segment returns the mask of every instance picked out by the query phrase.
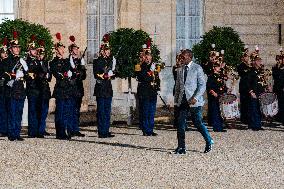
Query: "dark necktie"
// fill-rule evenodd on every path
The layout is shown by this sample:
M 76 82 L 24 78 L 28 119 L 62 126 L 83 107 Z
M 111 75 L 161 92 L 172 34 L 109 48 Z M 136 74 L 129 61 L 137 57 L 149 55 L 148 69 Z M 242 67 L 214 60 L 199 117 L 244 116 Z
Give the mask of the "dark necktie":
M 184 83 L 185 83 L 187 76 L 188 70 L 188 66 L 185 66 L 184 75 Z

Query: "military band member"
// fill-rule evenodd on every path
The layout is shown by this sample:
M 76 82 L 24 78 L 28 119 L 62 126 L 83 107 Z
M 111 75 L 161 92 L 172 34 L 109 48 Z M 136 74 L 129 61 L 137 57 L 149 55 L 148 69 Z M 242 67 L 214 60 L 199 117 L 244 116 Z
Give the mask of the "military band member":
M 280 122 L 284 125 L 284 55 L 282 47 L 280 50 L 280 55 L 277 55 L 276 58 L 277 63 L 276 64 L 272 69 L 272 75 L 274 80 L 273 91 L 277 96 L 278 100 L 278 105 L 279 111 L 277 117 Z
M 57 32 L 56 36 L 58 41 L 55 45 L 56 56 L 50 63 L 50 68 L 52 75 L 56 78 L 56 82 L 52 96 L 56 99 L 55 122 L 56 134 L 56 138 L 64 140 L 71 139 L 72 133 L 72 127 L 71 122 L 74 116 L 75 102 L 73 99 L 74 95 L 74 91 L 77 91 L 71 83 L 74 75 L 72 71 L 71 72 L 72 68 L 68 59 L 64 58 L 65 46 L 61 42 L 61 34 Z M 67 134 L 65 133 L 67 128 Z
M 108 40 L 107 40 L 101 45 L 100 49 L 100 53 L 98 58 L 93 60 L 93 71 L 96 82 L 94 92 L 94 96 L 96 96 L 97 106 L 97 111 L 98 133 L 98 137 L 101 138 L 107 138 L 116 136 L 114 135 L 109 131 L 110 129 L 111 108 L 113 93 L 112 85 L 111 81 L 114 77 L 114 69 L 113 60 L 108 42 Z M 106 38 L 108 37 L 103 37 Z
M 28 124 L 29 122 L 28 129 L 28 137 L 33 138 L 38 137 L 42 138 L 44 136 L 39 136 L 39 121 L 40 123 L 39 100 L 40 87 L 38 84 L 37 79 L 38 75 L 39 67 L 37 60 L 37 55 L 38 57 L 35 41 L 35 37 L 33 34 L 31 37 L 31 41 L 28 45 L 28 53 L 26 61 L 29 69 L 28 74 L 29 76 L 27 80 L 27 88 L 28 108 Z
M 248 74 L 251 68 L 248 51 L 248 46 L 245 46 L 243 55 L 241 58 L 241 63 L 237 68 L 238 75 L 240 76 L 239 88 L 240 98 L 240 118 L 242 123 L 247 124 L 248 122 L 248 102 L 250 97 L 245 88 L 247 80 Z
M 37 59 L 37 63 L 39 67 L 38 70 L 37 82 L 39 87 L 39 104 L 38 111 L 40 115 L 39 120 L 39 127 L 38 131 L 39 135 L 37 135 L 41 138 L 45 136 L 49 136 L 51 134 L 46 131 L 46 119 L 48 114 L 49 106 L 49 101 L 51 97 L 51 93 L 50 89 L 49 84 L 52 78 L 52 74 L 51 74 L 48 61 L 45 58 L 46 54 L 45 50 L 44 41 L 40 40 L 42 41 L 39 41 L 39 48 L 37 48 L 37 55 L 38 53 Z
M 8 133 L 7 126 L 7 113 L 5 97 L 5 91 L 4 82 L 5 84 L 4 76 L 5 72 L 4 67 L 5 66 L 4 63 L 5 61 L 8 57 L 8 49 L 7 44 L 8 46 L 8 42 L 7 38 L 4 38 L 0 45 L 0 136 L 5 137 L 3 136 L 7 136 L 7 131 Z
M 213 66 L 213 73 L 208 76 L 207 83 L 207 87 L 208 107 L 208 112 L 207 117 L 208 115 L 208 121 L 213 127 L 213 131 L 216 132 L 227 132 L 224 128 L 223 117 L 222 119 L 221 114 L 219 100 L 220 96 L 226 93 L 227 89 L 225 83 L 224 77 L 222 76 L 220 63 L 214 63 Z
M 86 135 L 81 133 L 79 128 L 80 120 L 80 110 L 82 102 L 82 99 L 84 95 L 84 91 L 83 82 L 86 78 L 86 70 L 84 58 L 79 56 L 79 48 L 75 43 L 75 37 L 70 35 L 69 39 L 71 40 L 72 44 L 68 47 L 69 51 L 69 58 L 70 64 L 73 70 L 73 71 L 76 75 L 75 85 L 77 86 L 77 92 L 74 99 L 76 104 L 75 109 L 75 114 L 76 116 L 74 121 L 73 119 L 73 135 L 76 136 L 83 137 Z
M 219 51 L 218 53 L 215 49 L 215 44 L 211 44 L 211 47 L 212 49 L 209 54 L 209 61 L 204 64 L 203 66 L 202 64 L 204 72 L 207 76 L 211 74 L 212 72 L 213 74 L 213 69 L 212 71 L 214 63 L 218 60 L 219 56 Z
M 252 67 L 249 72 L 247 78 L 247 80 L 245 84 L 245 90 L 248 95 L 249 95 L 248 102 L 248 128 L 254 130 L 252 131 L 257 131 L 262 130 L 261 119 L 261 115 L 260 104 L 258 99 L 259 95 L 265 91 L 265 86 L 263 85 L 263 81 L 261 77 L 261 73 L 263 72 L 263 67 L 261 59 L 258 54 L 259 53 L 252 53 L 251 58 L 252 63 Z
M 13 33 L 13 39 L 10 43 L 10 48 L 9 46 L 10 53 L 8 58 L 4 61 L 5 67 L 5 72 L 4 76 L 5 82 L 5 93 L 7 106 L 8 118 L 8 140 L 12 141 L 16 140 L 21 141 L 25 140 L 20 136 L 22 116 L 25 98 L 26 98 L 26 91 L 24 83 L 28 76 L 28 67 L 26 63 L 20 56 L 21 49 L 19 43 L 18 39 L 18 34 L 15 30 Z
M 160 84 L 155 81 L 160 78 L 158 78 L 158 73 L 156 72 L 155 74 L 155 71 L 156 67 L 154 62 L 152 61 L 152 57 L 150 49 L 150 45 L 149 44 L 143 49 L 144 51 L 144 56 L 145 56 L 144 60 L 145 61 L 140 64 L 141 68 L 141 71 L 136 74 L 138 82 L 137 93 L 139 101 L 139 119 L 140 123 L 139 124 L 144 136 L 155 136 L 158 134 L 153 131 L 154 127 L 154 118 L 156 110 L 157 97 L 157 93 L 159 89 L 159 85 L 158 87 L 156 86 Z

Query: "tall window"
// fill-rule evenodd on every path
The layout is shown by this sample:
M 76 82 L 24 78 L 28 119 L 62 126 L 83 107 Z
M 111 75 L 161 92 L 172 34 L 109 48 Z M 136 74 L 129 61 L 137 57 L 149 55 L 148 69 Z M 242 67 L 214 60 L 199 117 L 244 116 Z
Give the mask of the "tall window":
M 112 31 L 115 29 L 115 15 L 116 11 L 115 6 L 115 1 L 117 0 L 88 0 L 87 24 L 88 30 L 88 58 L 93 59 L 96 54 L 99 50 L 100 43 L 102 38 L 105 33 Z
M 192 49 L 193 45 L 199 42 L 202 34 L 202 0 L 177 0 L 176 7 L 177 11 L 176 12 L 176 23 L 177 27 L 176 38 L 176 43 L 177 51 L 184 48 L 188 48 Z
M 2 23 L 4 18 L 13 19 L 15 19 L 16 15 L 15 13 L 15 9 L 16 5 L 15 7 L 16 1 L 14 0 L 0 0 L 0 23 Z

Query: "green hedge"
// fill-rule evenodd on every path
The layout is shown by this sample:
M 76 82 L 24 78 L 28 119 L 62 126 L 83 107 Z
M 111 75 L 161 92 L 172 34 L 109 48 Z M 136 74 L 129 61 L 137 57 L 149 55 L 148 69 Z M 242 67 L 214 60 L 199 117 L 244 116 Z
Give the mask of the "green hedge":
M 198 63 L 203 64 L 209 61 L 209 53 L 212 49 L 210 44 L 214 44 L 216 45 L 215 49 L 220 52 L 221 50 L 225 50 L 225 55 L 224 59 L 226 63 L 234 68 L 238 65 L 240 64 L 240 59 L 242 55 L 244 47 L 244 43 L 241 40 L 237 32 L 235 31 L 230 27 L 218 27 L 214 26 L 213 29 L 203 35 L 202 40 L 201 42 L 195 45 L 194 44 L 193 51 L 194 55 Z
M 43 26 L 39 24 L 32 23 L 19 19 L 11 20 L 5 19 L 3 23 L 0 24 L 0 38 L 1 40 L 6 37 L 7 37 L 9 41 L 12 40 L 13 36 L 13 31 L 17 31 L 19 35 L 18 39 L 21 46 L 22 51 L 21 53 L 23 57 L 27 51 L 27 45 L 30 41 L 31 36 L 34 35 L 36 36 L 36 41 L 44 40 L 45 44 L 46 54 L 47 59 L 50 60 L 52 57 L 52 52 L 53 44 L 52 37 L 49 30 Z
M 139 61 L 139 54 L 142 50 L 142 47 L 150 37 L 149 34 L 144 31 L 140 30 L 135 30 L 131 28 L 121 28 L 111 33 L 110 34 L 110 40 L 109 42 L 111 50 L 113 54 L 117 60 L 117 65 L 118 77 L 123 78 L 135 77 L 134 67 Z M 151 49 L 153 57 L 153 61 L 157 62 L 160 61 L 160 52 L 156 45 L 155 46 L 152 42 Z

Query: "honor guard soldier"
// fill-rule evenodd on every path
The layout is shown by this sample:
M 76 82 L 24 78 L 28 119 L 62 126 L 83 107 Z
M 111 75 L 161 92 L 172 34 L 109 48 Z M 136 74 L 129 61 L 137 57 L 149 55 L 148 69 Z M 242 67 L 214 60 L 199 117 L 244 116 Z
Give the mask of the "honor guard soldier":
M 7 136 L 7 131 L 8 133 L 7 126 L 7 114 L 5 96 L 5 88 L 4 84 L 5 82 L 4 78 L 5 70 L 4 71 L 5 66 L 4 63 L 5 61 L 8 57 L 8 49 L 7 44 L 8 46 L 8 42 L 7 38 L 5 38 L 1 41 L 0 48 L 0 136 L 5 137 L 3 136 Z
M 55 122 L 56 134 L 56 138 L 64 140 L 71 139 L 72 133 L 72 127 L 71 123 L 74 115 L 75 103 L 73 99 L 74 91 L 74 85 L 71 85 L 72 75 L 73 77 L 72 69 L 68 59 L 64 58 L 65 48 L 61 41 L 61 34 L 57 32 L 56 37 L 58 41 L 55 45 L 56 56 L 50 63 L 50 70 L 52 74 L 56 79 L 56 82 L 52 96 L 56 99 Z M 67 134 L 65 133 L 67 128 Z
M 74 121 L 73 119 L 73 135 L 75 136 L 84 137 L 85 135 L 81 133 L 79 128 L 80 120 L 80 110 L 82 102 L 82 99 L 84 95 L 84 89 L 83 82 L 86 78 L 86 70 L 84 58 L 84 53 L 82 57 L 79 57 L 79 48 L 75 42 L 75 38 L 74 36 L 70 36 L 69 38 L 72 43 L 71 44 L 68 48 L 70 53 L 69 58 L 70 64 L 72 68 L 76 75 L 75 86 L 76 84 L 77 89 L 77 93 L 75 96 L 75 105 L 76 103 L 75 110 L 75 114 L 76 116 Z
M 213 131 L 216 132 L 227 132 L 224 128 L 223 119 L 221 116 L 220 106 L 219 101 L 220 96 L 226 93 L 227 89 L 225 83 L 224 77 L 222 75 L 221 70 L 221 66 L 219 62 L 217 62 L 213 64 L 213 73 L 208 76 L 207 82 L 207 86 L 208 108 L 208 124 L 209 122 L 212 127 L 213 125 Z
M 241 58 L 241 62 L 239 66 L 237 68 L 238 75 L 240 76 L 239 88 L 240 98 L 240 119 L 242 123 L 247 124 L 248 124 L 248 103 L 250 96 L 247 92 L 245 87 L 246 85 L 248 74 L 250 72 L 251 66 L 249 58 L 249 51 L 248 46 L 245 46 L 243 54 Z
M 284 125 L 284 55 L 283 50 L 284 49 L 280 48 L 280 54 L 278 55 L 276 55 L 276 64 L 272 69 L 272 73 L 274 81 L 273 90 L 273 92 L 277 95 L 278 99 L 278 105 L 279 111 L 277 117 L 280 122 L 282 122 L 282 125 Z
M 37 49 L 37 63 L 39 67 L 38 69 L 38 73 L 37 82 L 39 87 L 39 91 L 38 110 L 40 116 L 39 120 L 39 124 L 38 135 L 41 138 L 45 136 L 49 136 L 51 134 L 46 131 L 46 119 L 48 114 L 49 106 L 49 101 L 51 97 L 51 93 L 49 85 L 49 81 L 51 83 L 52 75 L 50 72 L 49 64 L 47 60 L 45 58 L 46 54 L 45 49 L 45 42 L 42 40 L 39 41 L 39 46 Z
M 257 48 L 256 51 L 251 54 L 250 59 L 251 57 L 252 67 L 248 74 L 246 83 L 245 84 L 246 93 L 249 95 L 248 102 L 248 128 L 253 130 L 254 131 L 264 130 L 261 127 L 261 115 L 260 104 L 258 99 L 259 95 L 265 91 L 265 87 L 263 83 L 263 79 L 261 75 L 263 71 L 263 65 L 261 61 L 261 59 L 258 53 Z
M 145 136 L 155 136 L 157 135 L 154 131 L 153 133 L 154 125 L 154 118 L 156 110 L 157 97 L 157 93 L 159 90 L 159 82 L 158 73 L 156 70 L 156 66 L 154 62 L 152 60 L 151 49 L 150 51 L 151 45 L 151 39 L 147 40 L 147 44 L 143 46 L 144 56 L 143 61 L 144 62 L 140 63 L 141 71 L 137 72 L 136 73 L 138 84 L 137 93 L 139 101 L 139 125 L 143 132 L 144 137 Z
M 112 85 L 111 81 L 114 77 L 115 63 L 115 59 L 112 57 L 109 45 L 109 34 L 105 34 L 103 38 L 103 43 L 100 48 L 99 58 L 93 60 L 93 73 L 96 80 L 94 91 L 94 96 L 96 96 L 97 106 L 97 111 L 98 133 L 98 138 L 105 138 L 114 137 L 114 135 L 109 131 L 110 127 L 111 108 L 113 93 Z
M 23 111 L 24 103 L 26 96 L 25 82 L 28 76 L 28 67 L 26 63 L 20 56 L 20 52 L 21 50 L 18 39 L 18 34 L 15 30 L 13 33 L 13 40 L 11 40 L 9 48 L 10 52 L 9 57 L 4 61 L 5 67 L 5 72 L 4 76 L 5 82 L 5 93 L 7 102 L 8 122 L 8 140 L 12 141 L 16 140 L 21 141 L 25 140 L 21 137 L 20 138 L 22 115 Z
M 212 73 L 213 73 L 213 66 L 219 56 L 219 51 L 218 53 L 215 49 L 215 44 L 211 44 L 212 49 L 209 54 L 209 61 L 207 62 L 203 65 L 203 69 L 206 75 L 208 75 Z
M 38 84 L 37 80 L 38 75 L 39 67 L 37 60 L 37 55 L 38 57 L 37 50 L 35 41 L 37 36 L 33 35 L 32 34 L 30 43 L 28 45 L 27 59 L 26 60 L 28 67 L 28 74 L 29 76 L 27 80 L 27 88 L 28 108 L 28 137 L 31 138 L 39 137 L 41 138 L 44 136 L 39 136 L 39 124 L 40 120 L 39 103 L 39 99 L 40 87 Z

